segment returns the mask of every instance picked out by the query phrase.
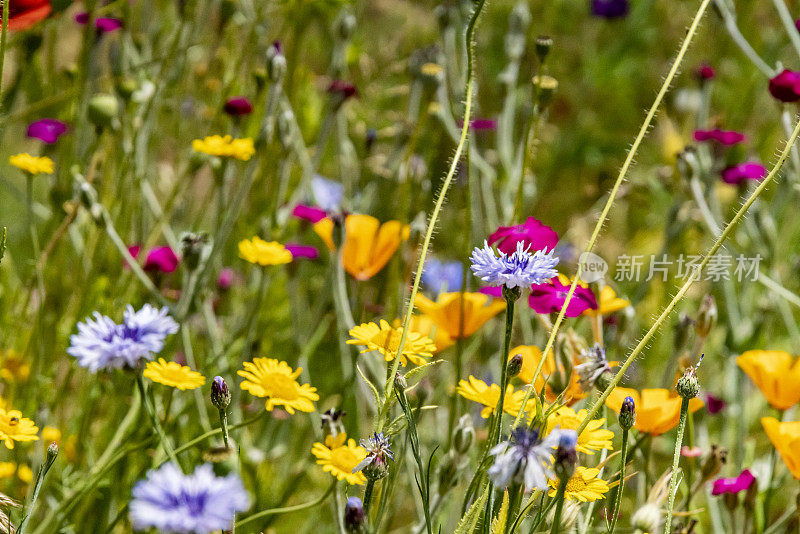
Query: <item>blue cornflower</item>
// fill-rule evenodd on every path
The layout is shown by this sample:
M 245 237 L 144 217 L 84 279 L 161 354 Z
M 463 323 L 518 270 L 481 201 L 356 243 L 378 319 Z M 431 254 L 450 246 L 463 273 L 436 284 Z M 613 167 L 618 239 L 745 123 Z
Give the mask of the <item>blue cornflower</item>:
M 167 308 L 158 309 L 146 304 L 139 311 L 135 311 L 129 304 L 123 314 L 123 324 L 117 324 L 108 317 L 95 312 L 94 319 L 89 318 L 78 324 L 78 333 L 70 337 L 71 345 L 66 352 L 78 359 L 78 364 L 89 369 L 93 373 L 99 370 L 127 367 L 133 367 L 142 359 L 152 360 L 154 354 L 162 350 L 167 335 L 177 332 L 179 326 L 168 314 Z
M 496 487 L 505 489 L 513 482 L 524 485 L 526 491 L 537 489 L 543 490 L 548 488 L 548 479 L 553 478 L 553 452 L 559 444 L 563 434 L 570 431 L 563 431 L 557 428 L 552 431 L 542 440 L 538 431 L 522 426 L 514 429 L 509 440 L 496 445 L 489 453 L 496 458 L 488 471 L 488 475 Z
M 388 461 L 394 459 L 393 452 L 391 451 L 389 438 L 382 433 L 375 433 L 367 439 L 360 440 L 360 446 L 366 450 L 367 454 L 365 458 L 353 469 L 352 473 L 363 472 L 364 476 L 371 480 L 378 480 L 388 475 L 389 469 Z
M 338 211 L 343 197 L 344 189 L 342 184 L 325 178 L 319 175 L 315 175 L 311 181 L 311 186 L 314 200 L 319 207 L 327 212 L 333 212 Z
M 461 263 L 456 261 L 445 262 L 435 259 L 429 259 L 425 264 L 422 276 L 422 282 L 432 290 L 437 293 L 445 291 L 456 292 L 460 291 L 463 283 L 463 268 Z
M 249 506 L 249 498 L 238 476 L 233 474 L 223 477 L 215 477 L 211 463 L 197 467 L 192 475 L 185 475 L 174 463 L 168 463 L 159 469 L 149 471 L 146 479 L 140 481 L 134 486 L 130 506 L 130 514 L 134 529 L 143 530 L 154 527 L 163 532 L 206 534 L 221 530 L 225 531 L 231 529 L 236 513 L 247 510 Z
M 521 241 L 517 243 L 516 251 L 509 255 L 501 252 L 499 258 L 485 240 L 483 249 L 475 248 L 471 257 L 471 268 L 476 277 L 492 285 L 503 285 L 509 288 L 522 287 L 529 287 L 534 284 L 541 284 L 556 276 L 555 267 L 559 261 L 552 251 L 537 250 L 532 255 Z

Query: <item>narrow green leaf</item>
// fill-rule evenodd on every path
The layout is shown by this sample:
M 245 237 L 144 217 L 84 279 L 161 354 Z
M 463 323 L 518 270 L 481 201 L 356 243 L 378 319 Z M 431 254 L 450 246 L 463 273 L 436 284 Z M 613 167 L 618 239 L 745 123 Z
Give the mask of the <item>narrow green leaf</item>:
M 477 525 L 489 494 L 489 485 L 487 485 L 484 491 L 481 495 L 470 507 L 462 518 L 453 534 L 472 534 Z

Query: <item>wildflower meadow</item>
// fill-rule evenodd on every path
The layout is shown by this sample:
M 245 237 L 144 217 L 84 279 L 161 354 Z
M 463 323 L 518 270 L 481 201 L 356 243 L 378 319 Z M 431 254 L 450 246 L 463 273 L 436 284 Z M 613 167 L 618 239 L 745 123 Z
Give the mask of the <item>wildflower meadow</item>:
M 0 16 L 0 534 L 302 534 L 571 534 L 772 534 L 800 532 L 800 119 L 800 3 L 796 0 L 433 0 L 3 0 Z

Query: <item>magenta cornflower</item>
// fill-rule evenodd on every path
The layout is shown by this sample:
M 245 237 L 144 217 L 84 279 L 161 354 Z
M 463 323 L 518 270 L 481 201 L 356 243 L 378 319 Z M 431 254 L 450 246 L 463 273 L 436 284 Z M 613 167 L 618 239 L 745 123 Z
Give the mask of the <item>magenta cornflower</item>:
M 567 281 L 556 277 L 545 283 L 532 286 L 528 301 L 531 308 L 538 313 L 543 314 L 551 313 L 560 311 L 566 299 L 571 284 Z M 566 310 L 566 317 L 577 317 L 588 309 L 597 309 L 597 304 L 595 296 L 591 289 L 577 285 L 572 298 Z
M 237 97 L 233 97 L 227 100 L 223 108 L 224 112 L 229 115 L 235 117 L 244 116 L 252 113 L 253 108 L 251 102 L 245 97 L 239 96 Z
M 230 289 L 234 283 L 236 279 L 236 274 L 234 270 L 230 267 L 226 267 L 221 269 L 217 277 L 216 284 L 218 289 L 222 291 L 226 291 Z
M 713 130 L 696 130 L 694 133 L 694 139 L 701 142 L 706 141 L 715 141 L 723 145 L 728 146 L 734 145 L 740 143 L 746 139 L 745 135 L 739 132 L 731 130 L 711 129 Z
M 770 80 L 768 87 L 770 94 L 776 99 L 786 103 L 800 101 L 800 72 L 785 69 Z
M 97 17 L 94 22 L 96 30 L 100 34 L 111 32 L 116 30 L 122 28 L 123 24 L 121 20 L 119 19 L 108 17 Z M 89 19 L 89 14 L 85 12 L 82 12 L 75 15 L 75 21 L 79 24 L 83 25 L 88 23 Z
M 736 185 L 740 184 L 748 180 L 760 181 L 767 176 L 767 169 L 762 165 L 756 162 L 748 162 L 733 166 L 728 167 L 721 171 L 721 177 L 724 182 L 729 184 Z
M 729 478 L 721 478 L 714 481 L 712 492 L 712 495 L 719 495 L 727 493 L 736 494 L 742 491 L 748 490 L 755 481 L 755 477 L 749 469 L 745 469 L 737 477 Z
M 529 217 L 524 223 L 518 225 L 505 227 L 501 226 L 493 233 L 489 237 L 488 242 L 491 246 L 496 244 L 498 250 L 507 254 L 513 254 L 517 247 L 517 243 L 521 242 L 532 250 L 553 250 L 558 242 L 558 235 L 554 230 L 533 217 Z
M 35 121 L 28 126 L 27 133 L 28 137 L 38 139 L 47 144 L 52 144 L 56 143 L 59 137 L 67 131 L 67 125 L 64 123 L 55 119 L 46 118 Z
M 292 211 L 292 216 L 315 223 L 325 218 L 327 215 L 326 211 L 320 208 L 314 206 L 310 206 L 302 204 L 297 204 Z
M 709 414 L 714 415 L 720 412 L 725 408 L 727 403 L 722 399 L 716 396 L 709 393 L 710 394 L 706 394 L 706 407 Z
M 319 255 L 318 249 L 312 246 L 305 245 L 292 243 L 287 243 L 285 247 L 291 254 L 293 259 L 303 258 L 312 259 L 317 259 Z
M 155 272 L 170 273 L 175 271 L 179 263 L 179 259 L 173 250 L 167 246 L 162 246 L 151 249 L 147 254 L 143 268 L 146 271 Z M 141 247 L 137 244 L 128 248 L 130 254 L 136 259 L 139 255 Z

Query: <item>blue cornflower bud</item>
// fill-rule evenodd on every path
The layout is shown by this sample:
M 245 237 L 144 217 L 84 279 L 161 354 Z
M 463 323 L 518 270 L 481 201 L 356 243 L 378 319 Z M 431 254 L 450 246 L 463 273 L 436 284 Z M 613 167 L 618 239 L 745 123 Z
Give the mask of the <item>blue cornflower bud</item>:
M 211 398 L 212 404 L 220 410 L 225 410 L 231 402 L 231 394 L 225 381 L 221 376 L 215 376 L 211 385 Z
M 355 534 L 363 532 L 366 521 L 366 516 L 361 499 L 357 497 L 349 497 L 346 502 L 344 514 L 344 524 L 346 532 Z
M 621 406 L 618 418 L 619 423 L 621 428 L 628 430 L 635 424 L 635 403 L 633 397 L 627 396 L 624 400 Z

